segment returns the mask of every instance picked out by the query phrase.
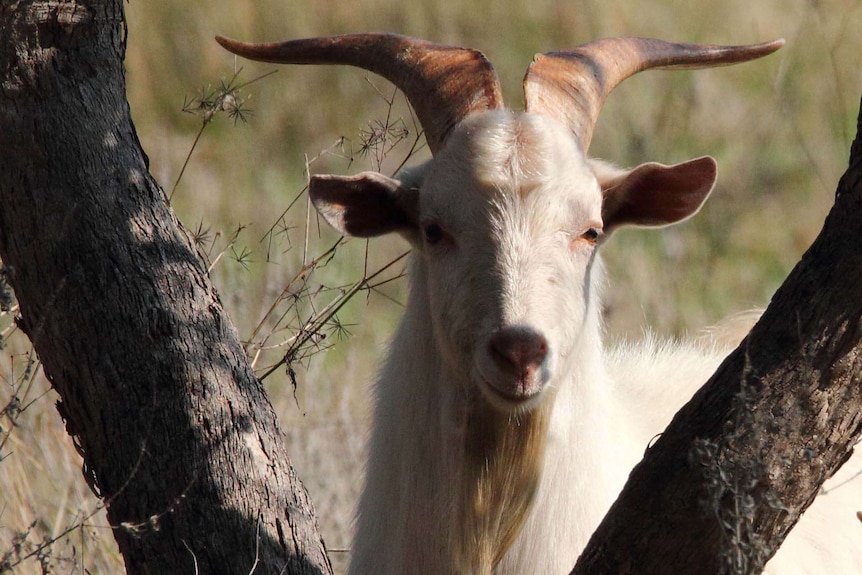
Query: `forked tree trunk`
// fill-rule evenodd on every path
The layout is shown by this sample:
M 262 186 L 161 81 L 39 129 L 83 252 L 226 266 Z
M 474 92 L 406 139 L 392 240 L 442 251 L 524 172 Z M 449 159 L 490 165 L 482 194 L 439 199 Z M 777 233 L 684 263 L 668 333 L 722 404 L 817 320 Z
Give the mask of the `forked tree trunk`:
M 756 327 L 691 401 L 682 409 L 631 476 L 623 492 L 591 540 L 572 573 L 578 575 L 721 573 L 722 544 L 728 540 L 717 517 L 733 518 L 733 507 L 750 495 L 755 508 L 752 518 L 743 518 L 742 528 L 759 537 L 764 550 L 775 550 L 820 490 L 820 486 L 846 461 L 862 431 L 862 107 L 847 170 L 839 183 L 835 203 L 818 238 L 778 291 Z M 741 486 L 740 492 L 717 498 L 707 487 L 723 480 L 721 472 Z M 713 513 L 707 513 L 700 502 L 712 499 Z
M 31 339 L 60 398 L 58 409 L 83 456 L 85 479 L 107 505 L 108 516 L 129 573 L 165 574 L 182 573 L 331 573 L 311 502 L 292 470 L 272 407 L 248 364 L 235 331 L 164 194 L 148 174 L 148 162 L 135 133 L 126 100 L 123 61 L 127 31 L 122 0 L 2 2 L 0 8 L 0 253 L 20 303 L 20 324 Z

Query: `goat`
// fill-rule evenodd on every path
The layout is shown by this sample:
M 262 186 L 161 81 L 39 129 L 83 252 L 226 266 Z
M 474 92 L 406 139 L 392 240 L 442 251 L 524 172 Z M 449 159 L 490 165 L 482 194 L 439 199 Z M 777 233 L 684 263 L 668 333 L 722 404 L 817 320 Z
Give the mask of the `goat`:
M 652 437 L 663 429 L 677 408 L 709 377 L 728 350 L 715 344 L 663 344 L 654 342 L 603 349 L 600 305 L 604 274 L 597 249 L 619 225 L 664 226 L 694 215 L 711 192 L 717 172 L 713 158 L 703 157 L 669 166 L 651 162 L 625 171 L 586 157 L 603 99 L 625 78 L 648 68 L 700 68 L 743 62 L 775 52 L 784 41 L 731 47 L 669 43 L 641 38 L 607 39 L 536 57 L 524 77 L 525 112 L 505 109 L 495 71 L 481 53 L 390 34 L 355 34 L 268 44 L 248 44 L 217 38 L 228 51 L 252 59 L 291 64 L 350 64 L 384 76 L 405 93 L 425 131 L 433 159 L 395 179 L 371 172 L 348 177 L 320 175 L 311 178 L 310 197 L 317 210 L 338 231 L 363 238 L 396 232 L 412 244 L 408 303 L 379 376 L 365 482 L 358 510 L 350 573 L 357 574 L 567 574 Z M 852 551 L 857 503 L 837 499 L 850 522 L 832 570 L 802 524 L 786 543 L 801 550 L 795 556 L 781 551 L 774 563 L 784 572 L 837 573 L 862 572 L 862 558 Z

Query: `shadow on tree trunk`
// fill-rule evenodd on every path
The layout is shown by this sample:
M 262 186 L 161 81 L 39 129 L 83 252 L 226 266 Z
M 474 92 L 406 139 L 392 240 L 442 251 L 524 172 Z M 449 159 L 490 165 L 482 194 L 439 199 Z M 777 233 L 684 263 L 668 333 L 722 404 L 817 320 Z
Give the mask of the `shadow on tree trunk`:
M 0 8 L 0 66 L 5 72 L 0 100 L 0 252 L 20 304 L 20 324 L 35 345 L 46 374 L 60 396 L 59 411 L 84 460 L 84 475 L 93 490 L 104 502 L 129 573 L 331 573 L 311 501 L 292 470 L 275 415 L 184 229 L 151 176 L 129 115 L 123 65 L 126 31 L 122 1 L 84 1 L 75 3 L 24 2 Z

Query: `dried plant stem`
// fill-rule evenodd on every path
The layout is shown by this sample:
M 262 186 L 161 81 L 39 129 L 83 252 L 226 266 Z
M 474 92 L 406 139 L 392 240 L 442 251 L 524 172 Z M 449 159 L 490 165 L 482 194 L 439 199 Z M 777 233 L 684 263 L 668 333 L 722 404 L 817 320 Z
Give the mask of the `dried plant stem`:
M 330 305 L 323 312 L 312 317 L 301 331 L 302 337 L 298 338 L 279 361 L 268 369 L 260 378 L 262 381 L 282 366 L 294 359 L 295 351 L 299 349 L 318 333 L 321 328 L 357 293 L 363 289 L 367 289 L 371 281 L 403 259 L 408 255 L 409 251 L 403 253 L 389 262 L 373 273 L 364 277 Z

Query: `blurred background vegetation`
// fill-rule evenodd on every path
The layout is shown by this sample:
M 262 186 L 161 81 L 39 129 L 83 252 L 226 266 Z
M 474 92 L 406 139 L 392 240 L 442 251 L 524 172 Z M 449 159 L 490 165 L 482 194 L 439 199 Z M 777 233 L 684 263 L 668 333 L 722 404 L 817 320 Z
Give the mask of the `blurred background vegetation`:
M 648 72 L 627 81 L 610 97 L 599 123 L 590 154 L 627 166 L 651 160 L 670 164 L 710 153 L 719 161 L 719 180 L 712 197 L 698 217 L 665 231 L 630 230 L 619 233 L 604 251 L 610 278 L 606 316 L 610 337 L 639 338 L 646 329 L 678 337 L 739 311 L 764 305 L 818 232 L 846 163 L 862 86 L 862 6 L 856 0 L 588 1 L 538 0 L 456 2 L 437 0 L 355 0 L 350 3 L 260 0 L 256 2 L 137 2 L 126 3 L 129 34 L 127 58 L 128 100 L 152 173 L 170 196 L 181 221 L 195 234 L 214 281 L 262 376 L 289 350 L 293 361 L 264 377 L 290 445 L 293 462 L 316 502 L 323 532 L 338 569 L 345 564 L 352 510 L 361 480 L 362 451 L 374 368 L 401 310 L 405 288 L 401 261 L 367 283 L 362 280 L 407 249 L 398 238 L 347 242 L 316 263 L 339 239 L 305 210 L 306 171 L 345 173 L 377 168 L 390 173 L 409 155 L 412 163 L 427 157 L 427 151 L 410 152 L 418 133 L 403 99 L 385 81 L 354 69 L 274 66 L 235 60 L 212 40 L 216 33 L 254 42 L 359 31 L 391 31 L 482 50 L 497 67 L 510 107 L 521 107 L 520 79 L 534 53 L 563 48 L 605 36 L 638 35 L 677 41 L 738 44 L 784 37 L 788 45 L 767 59 L 727 68 L 694 72 Z M 53 406 L 53 396 L 25 339 L 13 329 L 8 312 L 1 320 L 6 345 L 0 375 L 0 559 L 14 573 L 111 573 L 123 570 L 106 519 L 80 477 L 80 461 Z M 202 103 L 226 95 L 240 106 L 244 120 L 224 114 L 203 117 Z M 221 87 L 247 83 L 275 70 L 235 92 Z M 331 315 L 346 293 L 357 295 Z M 309 338 L 309 318 L 320 331 Z

